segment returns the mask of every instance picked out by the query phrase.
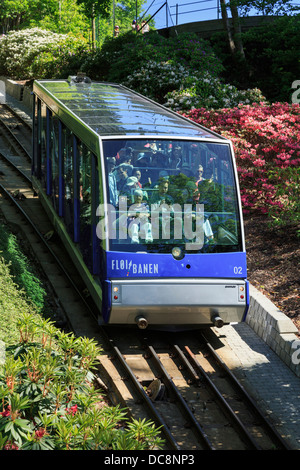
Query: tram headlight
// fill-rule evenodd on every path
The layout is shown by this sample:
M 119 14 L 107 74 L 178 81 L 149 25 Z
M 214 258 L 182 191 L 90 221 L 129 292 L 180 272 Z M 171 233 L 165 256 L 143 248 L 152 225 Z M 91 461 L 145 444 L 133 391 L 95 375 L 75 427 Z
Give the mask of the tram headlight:
M 178 247 L 174 247 L 172 250 L 172 254 L 175 259 L 181 259 L 183 258 L 183 254 L 182 249 Z
M 113 296 L 112 298 L 113 302 L 120 302 L 121 298 L 120 299 L 120 294 L 121 294 L 119 286 L 113 286 L 112 292 L 113 290 Z

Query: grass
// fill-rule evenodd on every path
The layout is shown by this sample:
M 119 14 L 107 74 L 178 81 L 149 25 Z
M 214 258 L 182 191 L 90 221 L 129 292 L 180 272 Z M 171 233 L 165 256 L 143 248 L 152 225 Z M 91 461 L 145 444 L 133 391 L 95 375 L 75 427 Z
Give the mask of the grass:
M 28 259 L 21 250 L 17 237 L 11 233 L 5 225 L 0 222 L 0 340 L 4 342 L 8 345 L 13 343 L 18 340 L 19 332 L 18 334 L 17 323 L 23 313 L 38 315 L 42 314 L 45 306 L 46 292 L 41 282 L 32 268 Z
M 43 319 L 47 306 L 46 291 L 21 248 L 17 238 L 0 221 L 0 356 L 3 341 L 6 354 L 2 363 L 0 358 L 0 450 L 20 449 L 27 450 L 145 450 L 162 448 L 163 442 L 159 436 L 160 432 L 151 421 L 128 419 L 126 409 L 108 406 L 101 394 L 100 390 L 94 388 L 94 376 L 92 372 L 98 361 L 101 349 L 94 341 L 58 330 L 51 321 Z

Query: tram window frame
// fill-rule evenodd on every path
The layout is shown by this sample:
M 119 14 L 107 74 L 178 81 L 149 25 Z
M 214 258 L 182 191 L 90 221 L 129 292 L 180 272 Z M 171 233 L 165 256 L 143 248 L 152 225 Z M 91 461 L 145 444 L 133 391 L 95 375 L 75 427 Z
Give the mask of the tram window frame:
M 51 185 L 51 198 L 52 204 L 56 212 L 59 213 L 59 152 L 59 148 L 60 144 L 59 139 L 59 120 L 57 116 L 53 114 L 50 119 L 49 140 L 49 150 L 50 148 L 49 157 L 50 161 L 49 166 L 50 173 L 49 178 Z
M 79 174 L 79 167 L 78 144 L 78 138 L 72 132 L 73 148 L 73 227 L 74 231 L 73 234 L 73 239 L 75 243 L 78 243 L 80 238 L 80 197 Z
M 124 163 L 133 170 L 140 169 L 144 172 L 156 173 L 156 178 L 150 178 L 150 187 L 141 179 L 143 188 L 142 192 L 148 194 L 143 196 L 142 203 L 149 210 L 153 210 L 156 203 L 154 192 L 158 190 L 160 182 L 168 181 L 170 185 L 168 192 L 165 196 L 159 196 L 171 207 L 179 204 L 182 208 L 189 203 L 193 208 L 191 214 L 195 214 L 195 205 L 199 204 L 203 206 L 204 224 L 204 245 L 200 252 L 223 252 L 242 251 L 243 239 L 240 220 L 241 216 L 241 206 L 238 191 L 238 183 L 231 146 L 228 142 L 223 143 L 173 139 L 143 139 L 135 140 L 129 138 L 125 141 L 118 141 L 119 148 L 133 148 L 131 163 Z M 129 232 L 132 228 L 132 222 L 127 216 L 127 237 L 124 237 L 126 230 L 126 224 L 119 212 L 121 204 L 113 209 L 114 217 L 107 221 L 113 235 L 109 243 L 109 249 L 113 251 L 140 251 L 142 248 L 149 252 L 169 252 L 173 245 L 183 245 L 187 252 L 196 252 L 199 244 L 195 242 L 195 248 L 192 247 L 193 243 L 186 240 L 182 230 L 181 238 L 170 236 L 157 235 L 157 227 L 152 226 L 152 233 L 154 227 L 155 233 L 153 242 L 148 234 L 150 242 L 146 241 L 147 235 L 142 234 L 130 240 L 131 236 Z M 103 142 L 104 161 L 106 165 L 107 197 L 109 201 L 108 164 L 112 156 L 117 161 L 120 150 L 115 153 L 116 141 L 108 139 Z M 203 180 L 197 179 L 197 172 L 200 165 L 206 174 Z M 126 188 L 124 194 L 127 198 L 127 209 L 133 201 L 132 196 L 135 189 L 131 189 L 131 195 L 126 196 Z M 198 147 L 198 157 L 193 162 L 192 145 Z M 119 188 L 119 199 L 125 212 L 122 194 Z M 179 220 L 174 208 L 174 220 Z M 223 169 L 224 165 L 228 167 L 228 175 Z M 148 220 L 152 222 L 152 215 L 150 211 Z M 182 224 L 184 222 L 183 213 L 181 209 Z M 143 230 L 147 229 L 149 224 L 145 224 Z M 117 178 L 117 170 L 116 166 L 114 173 Z M 174 152 L 175 149 L 179 149 L 179 154 Z M 124 233 L 120 234 L 120 225 Z M 168 176 L 161 176 L 163 171 Z M 171 220 L 174 224 L 171 210 Z M 160 234 L 163 227 L 159 227 Z M 155 162 L 153 166 L 153 155 Z M 152 193 L 153 197 L 148 197 Z
M 97 219 L 96 213 L 100 198 L 100 193 L 98 167 L 97 156 L 83 143 L 78 141 L 77 149 L 78 159 L 78 168 L 77 179 L 79 183 L 79 225 L 79 232 L 78 237 L 79 247 L 85 263 L 88 268 L 93 275 L 100 275 L 100 243 L 96 233 Z M 86 223 L 84 211 L 89 211 L 88 222 Z M 84 198 L 87 198 L 88 203 L 84 204 Z
M 46 190 L 47 188 L 47 107 L 45 103 L 41 100 L 40 117 L 40 173 L 40 178 L 43 189 Z
M 41 100 L 35 96 L 35 98 L 33 101 L 33 113 L 32 117 L 33 121 L 33 156 L 32 171 L 33 175 L 39 179 L 41 179 L 41 126 L 42 128 L 41 119 Z
M 92 263 L 93 275 L 100 275 L 101 267 L 100 269 L 101 253 L 101 245 L 96 230 L 98 221 L 96 213 L 100 203 L 100 199 L 103 203 L 103 198 L 99 182 L 99 170 L 97 156 L 92 152 L 92 217 L 91 221 L 92 229 Z
M 60 119 L 58 122 L 58 138 L 59 142 L 58 151 L 59 176 L 59 205 L 58 210 L 59 216 L 63 218 L 64 214 L 64 187 L 65 189 L 64 182 L 64 171 L 63 150 L 63 125 Z
M 47 106 L 46 111 L 46 171 L 47 175 L 46 180 L 46 194 L 51 197 L 52 189 L 52 164 L 50 147 L 51 139 L 50 124 L 52 116 L 52 112 L 51 111 Z
M 73 240 L 74 234 L 74 205 L 73 168 L 73 136 L 71 132 L 67 127 L 63 126 L 62 139 L 62 144 L 63 152 L 62 156 L 63 180 L 63 217 L 65 226 L 67 231 Z
M 79 229 L 78 240 L 81 253 L 86 264 L 90 271 L 92 270 L 93 260 L 93 255 L 92 251 L 93 247 L 92 240 L 92 188 L 93 184 L 92 177 L 92 153 L 84 143 L 78 142 L 77 148 L 78 158 L 78 170 L 77 179 L 79 182 Z

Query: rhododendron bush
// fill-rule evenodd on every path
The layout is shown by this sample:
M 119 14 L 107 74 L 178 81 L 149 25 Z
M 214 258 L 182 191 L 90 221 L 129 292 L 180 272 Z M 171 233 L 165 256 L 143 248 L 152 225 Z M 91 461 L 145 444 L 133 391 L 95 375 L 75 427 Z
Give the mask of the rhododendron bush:
M 18 31 L 11 31 L 6 35 L 0 36 L 0 73 L 12 79 L 20 80 L 34 78 L 54 78 L 66 75 L 74 70 L 78 70 L 81 56 L 84 52 L 85 42 L 71 35 L 64 34 L 60 34 L 38 28 L 31 28 Z
M 299 179 L 300 157 L 300 109 L 299 104 L 275 103 L 270 105 L 263 103 L 255 103 L 251 105 L 240 105 L 232 109 L 208 110 L 204 108 L 190 110 L 185 116 L 217 132 L 230 139 L 233 144 L 236 158 L 240 184 L 243 209 L 246 214 L 252 211 L 269 214 L 275 220 L 287 223 L 299 223 Z M 285 191 L 281 191 L 284 186 Z

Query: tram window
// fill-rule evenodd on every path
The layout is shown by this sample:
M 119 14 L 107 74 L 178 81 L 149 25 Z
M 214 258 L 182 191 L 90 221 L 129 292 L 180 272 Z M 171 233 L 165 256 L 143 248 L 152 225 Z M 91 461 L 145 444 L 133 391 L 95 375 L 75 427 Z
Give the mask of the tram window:
M 80 230 L 79 245 L 84 260 L 89 269 L 92 270 L 92 222 L 91 218 L 92 212 L 92 166 L 91 159 L 92 155 L 89 149 L 83 144 L 78 145 L 79 167 L 80 216 Z
M 181 246 L 187 251 L 223 252 L 238 251 L 242 249 L 237 191 L 229 145 L 203 142 L 171 140 L 131 140 L 121 141 L 118 149 L 115 141 L 103 141 L 103 148 L 106 167 L 107 186 L 110 190 L 107 196 L 112 214 L 110 231 L 113 235 L 110 241 L 110 250 L 127 251 L 170 252 L 173 246 Z M 130 150 L 130 161 L 124 162 L 120 155 L 126 154 L 126 149 Z M 200 232 L 202 244 L 196 240 Z M 116 197 L 111 198 L 113 187 Z M 201 218 L 202 230 L 198 229 Z M 132 228 L 137 236 L 132 236 Z M 133 225 L 138 225 L 138 229 Z
M 63 159 L 64 181 L 64 219 L 67 230 L 69 234 L 73 237 L 74 219 L 74 197 L 73 174 L 73 137 L 71 132 L 66 128 L 64 128 L 62 133 L 63 143 Z

